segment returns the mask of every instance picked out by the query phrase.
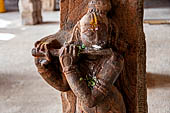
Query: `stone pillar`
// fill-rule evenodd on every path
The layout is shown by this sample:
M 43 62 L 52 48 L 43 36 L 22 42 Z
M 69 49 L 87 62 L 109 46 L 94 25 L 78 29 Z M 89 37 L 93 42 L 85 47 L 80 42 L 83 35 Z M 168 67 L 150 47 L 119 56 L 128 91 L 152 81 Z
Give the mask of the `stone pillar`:
M 117 42 L 117 46 L 118 52 L 124 56 L 125 62 L 125 67 L 124 71 L 121 76 L 117 82 L 117 86 L 120 91 L 121 91 L 125 101 L 127 112 L 128 113 L 147 113 L 147 101 L 146 80 L 146 47 L 145 38 L 143 30 L 143 0 L 111 0 L 112 2 L 112 11 L 110 11 L 109 17 L 118 24 L 119 28 L 119 37 Z M 62 0 L 60 6 L 61 17 L 60 24 L 61 30 L 66 30 L 70 31 L 81 18 L 87 11 L 87 5 L 90 0 Z
M 59 10 L 60 8 L 60 0 L 56 0 L 56 10 Z
M 124 58 L 124 67 L 123 71 L 119 77 L 114 85 L 118 88 L 122 95 L 126 106 L 126 113 L 148 113 L 147 104 L 146 78 L 146 47 L 145 36 L 143 30 L 143 0 L 108 0 L 111 4 L 112 9 L 109 12 L 107 16 L 110 22 L 115 22 L 117 26 L 117 30 L 115 31 L 119 34 L 115 40 L 114 45 L 115 50 L 121 54 Z M 38 42 L 52 43 L 51 40 L 56 39 L 58 43 L 54 42 L 51 46 L 63 44 L 67 39 L 71 37 L 71 33 L 76 23 L 86 14 L 87 10 L 87 5 L 90 0 L 61 0 L 60 5 L 60 31 L 55 34 L 44 38 Z M 76 101 L 74 101 L 76 97 L 74 97 L 72 92 L 66 92 L 66 94 L 62 93 L 63 109 L 64 113 L 74 113 L 76 110 L 75 105 Z M 49 83 L 54 81 L 56 76 L 53 79 L 50 75 Z M 115 32 L 112 29 L 111 33 L 114 38 Z M 110 23 L 110 29 L 116 27 Z M 50 83 L 54 86 L 57 84 Z M 66 95 L 67 100 L 64 99 Z M 64 110 L 69 110 L 68 112 Z
M 54 11 L 56 8 L 56 0 L 41 0 L 42 4 L 42 9 L 46 11 Z
M 42 7 L 41 5 L 41 1 L 39 0 L 20 0 L 19 3 L 19 9 L 21 16 L 22 20 L 22 24 L 27 25 L 31 25 L 38 24 L 42 22 L 41 7 Z

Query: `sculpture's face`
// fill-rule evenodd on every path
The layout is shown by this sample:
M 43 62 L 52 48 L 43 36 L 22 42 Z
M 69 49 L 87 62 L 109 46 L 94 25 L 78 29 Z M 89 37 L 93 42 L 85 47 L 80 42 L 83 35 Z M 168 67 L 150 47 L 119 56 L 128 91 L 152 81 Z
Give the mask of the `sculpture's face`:
M 96 20 L 98 19 L 94 16 L 97 16 L 93 13 L 89 13 L 87 14 L 80 20 L 81 38 L 83 44 L 88 47 L 94 47 L 103 48 L 105 47 L 107 43 L 108 31 L 107 24 L 104 22 Z
M 105 12 L 109 12 L 107 11 L 111 10 L 111 5 L 110 0 L 91 0 L 88 5 L 89 9 L 90 10 L 95 9 Z

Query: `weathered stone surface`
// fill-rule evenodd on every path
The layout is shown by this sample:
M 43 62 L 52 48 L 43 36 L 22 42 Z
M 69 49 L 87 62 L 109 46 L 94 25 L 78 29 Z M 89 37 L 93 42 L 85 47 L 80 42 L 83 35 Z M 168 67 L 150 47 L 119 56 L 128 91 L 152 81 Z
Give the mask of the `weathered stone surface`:
M 39 0 L 20 0 L 19 3 L 19 9 L 21 16 L 22 20 L 22 24 L 27 25 L 32 25 L 37 24 L 42 22 L 41 7 L 41 1 Z
M 115 32 L 119 32 L 118 38 L 114 39 L 115 46 L 118 52 L 124 57 L 125 65 L 123 71 L 119 77 L 117 81 L 116 86 L 121 93 L 126 106 L 126 113 L 147 113 L 146 85 L 145 75 L 146 73 L 146 51 L 145 38 L 143 30 L 143 0 L 111 0 L 111 4 L 112 8 L 108 15 L 109 20 L 117 24 L 118 31 L 113 31 L 111 32 L 113 37 Z M 61 3 L 61 25 L 60 23 L 61 30 L 55 35 L 48 37 L 44 38 L 36 43 L 39 44 L 51 44 L 51 46 L 58 45 L 54 43 L 53 44 L 51 38 L 55 38 L 58 40 L 63 37 L 68 39 L 70 38 L 68 30 L 72 32 L 73 28 L 80 19 L 86 14 L 87 10 L 87 5 L 90 0 L 85 1 L 83 0 L 62 0 Z M 60 85 L 63 85 L 60 90 L 58 87 L 58 82 L 56 77 L 53 77 L 53 73 L 51 75 L 49 71 L 44 73 L 40 73 L 46 81 L 55 88 L 61 91 L 65 91 L 69 91 L 68 84 L 64 84 L 65 82 Z M 62 95 L 63 104 L 63 108 L 67 107 L 66 106 L 66 102 L 69 106 L 69 104 L 74 103 L 75 97 L 68 98 Z M 68 107 L 67 108 L 74 111 L 68 111 L 68 113 L 73 113 L 76 108 Z M 111 24 L 112 27 L 115 28 L 114 24 Z M 66 92 L 68 96 L 69 93 L 70 92 Z M 42 49 L 44 48 L 40 46 Z M 43 70 L 38 71 L 41 72 Z
M 122 73 L 122 77 L 118 78 L 120 79 L 120 86 L 118 86 L 120 90 L 121 90 L 125 100 L 127 109 L 127 113 L 147 113 L 147 103 L 146 82 L 145 78 L 146 72 L 146 49 L 145 38 L 143 30 L 143 0 L 112 0 L 112 6 L 113 8 L 109 15 L 118 25 L 120 30 L 118 31 L 120 32 L 119 37 L 117 43 L 117 47 L 120 53 L 124 56 L 125 60 L 125 66 L 124 73 Z M 61 29 L 70 29 L 70 31 L 79 19 L 86 13 L 87 9 L 87 4 L 89 0 L 86 1 L 82 0 L 65 0 L 61 1 L 61 25 L 60 23 Z
M 56 0 L 41 0 L 42 4 L 42 9 L 46 11 L 54 11 L 56 8 Z

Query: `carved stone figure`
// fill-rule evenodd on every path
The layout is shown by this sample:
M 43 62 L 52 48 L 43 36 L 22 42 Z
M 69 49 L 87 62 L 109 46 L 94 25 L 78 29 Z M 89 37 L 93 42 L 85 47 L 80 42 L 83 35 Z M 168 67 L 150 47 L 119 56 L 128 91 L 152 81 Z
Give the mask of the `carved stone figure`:
M 119 47 L 120 43 L 117 44 L 120 30 L 117 23 L 112 20 L 109 16 L 110 11 L 113 7 L 110 0 L 91 0 L 88 5 L 88 10 L 84 16 L 78 21 L 72 30 L 62 29 L 57 34 L 44 38 L 39 41 L 35 42 L 35 48 L 33 48 L 32 53 L 35 58 L 35 63 L 41 76 L 53 87 L 61 92 L 62 101 L 63 107 L 63 113 L 129 113 L 137 113 L 136 106 L 132 106 L 137 103 L 132 103 L 129 105 L 130 102 L 134 102 L 133 97 L 135 89 L 125 90 L 130 88 L 129 87 L 125 88 L 125 86 L 119 88 L 119 85 L 126 84 L 130 84 L 131 81 L 122 76 L 121 72 L 124 71 L 124 65 L 126 62 L 123 57 L 123 55 L 118 54 L 125 50 L 127 46 Z M 119 52 L 117 48 L 121 48 L 121 52 Z M 121 83 L 119 84 L 120 80 L 126 83 Z M 118 84 L 114 85 L 117 80 Z

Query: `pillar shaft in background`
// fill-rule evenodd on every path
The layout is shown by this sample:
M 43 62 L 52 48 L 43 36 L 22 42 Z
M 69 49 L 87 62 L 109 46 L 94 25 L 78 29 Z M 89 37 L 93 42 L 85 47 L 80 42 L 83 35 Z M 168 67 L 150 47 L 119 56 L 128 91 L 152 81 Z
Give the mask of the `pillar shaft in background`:
M 41 0 L 42 4 L 42 9 L 46 11 L 54 11 L 56 8 L 56 0 Z
M 42 5 L 40 0 L 20 0 L 19 3 L 19 9 L 21 16 L 22 20 L 22 24 L 27 25 L 31 25 L 38 24 L 42 22 L 42 18 L 41 11 Z

